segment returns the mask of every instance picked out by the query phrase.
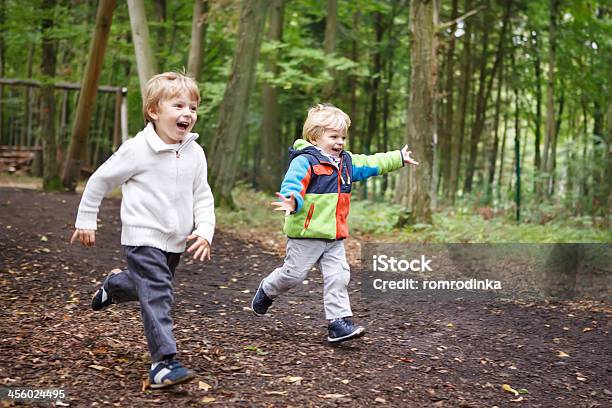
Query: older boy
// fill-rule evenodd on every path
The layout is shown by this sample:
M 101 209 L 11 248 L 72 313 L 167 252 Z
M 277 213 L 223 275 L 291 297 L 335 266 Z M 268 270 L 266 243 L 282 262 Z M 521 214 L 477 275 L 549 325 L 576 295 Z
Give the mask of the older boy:
M 276 297 L 303 281 L 314 264 L 318 263 L 325 281 L 323 290 L 325 314 L 328 321 L 328 342 L 335 343 L 359 337 L 366 333 L 364 328 L 353 324 L 349 318 L 352 314 L 347 289 L 350 278 L 350 270 L 346 258 L 343 240 L 348 236 L 347 216 L 349 212 L 352 183 L 401 168 L 405 163 L 419 165 L 410 156 L 406 146 L 401 150 L 371 155 L 355 155 L 344 150 L 344 145 L 350 123 L 350 119 L 346 113 L 330 104 L 319 104 L 309 110 L 303 129 L 303 135 L 306 140 L 298 139 L 290 150 L 290 164 L 281 186 L 281 191 L 277 195 L 281 201 L 272 203 L 276 210 L 286 212 L 284 232 L 289 236 L 284 264 L 262 280 L 251 304 L 253 312 L 259 316 L 264 315 Z
M 213 196 L 207 181 L 207 163 L 203 150 L 195 141 L 199 135 L 190 132 L 195 124 L 200 96 L 198 87 L 194 80 L 178 73 L 166 72 L 150 79 L 146 85 L 143 109 L 146 125 L 135 137 L 125 142 L 89 179 L 81 200 L 75 225 L 76 229 L 70 242 L 77 240 L 87 247 L 94 246 L 98 210 L 104 196 L 118 185 L 122 186 L 121 218 L 122 222 L 121 242 L 127 259 L 128 269 L 122 272 L 109 274 L 92 300 L 93 310 L 101 310 L 114 303 L 138 300 L 152 362 L 149 373 L 150 387 L 161 388 L 190 381 L 195 375 L 173 358 L 177 351 L 173 331 L 173 322 L 170 314 L 173 297 L 172 279 L 181 254 L 185 249 L 187 240 L 196 240 L 188 249 L 199 260 L 210 259 L 210 245 L 213 237 L 215 221 Z

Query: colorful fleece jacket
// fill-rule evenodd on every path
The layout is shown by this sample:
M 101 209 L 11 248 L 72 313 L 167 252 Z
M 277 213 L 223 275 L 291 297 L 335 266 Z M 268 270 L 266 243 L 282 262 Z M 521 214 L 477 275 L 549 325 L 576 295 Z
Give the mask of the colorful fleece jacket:
M 314 146 L 305 140 L 298 139 L 289 150 L 290 164 L 281 186 L 281 194 L 287 198 L 293 193 L 296 200 L 296 211 L 285 218 L 284 231 L 290 238 L 342 239 L 348 237 L 347 219 L 350 207 L 351 187 L 353 182 L 379 175 L 401 168 L 404 164 L 400 150 L 370 155 L 359 155 L 344 151 L 340 154 L 340 161 L 338 165 L 334 163 Z

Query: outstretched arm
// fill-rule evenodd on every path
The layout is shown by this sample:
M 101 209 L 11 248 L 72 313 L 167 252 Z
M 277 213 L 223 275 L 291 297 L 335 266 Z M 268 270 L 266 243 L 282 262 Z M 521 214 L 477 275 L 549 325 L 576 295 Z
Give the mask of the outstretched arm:
M 292 210 L 290 210 L 291 213 L 300 211 L 302 207 L 306 190 L 310 182 L 311 176 L 311 169 L 309 161 L 304 155 L 300 155 L 291 161 L 289 168 L 281 185 L 281 189 L 277 196 L 283 200 L 279 204 L 283 203 L 287 200 L 293 200 L 295 204 Z

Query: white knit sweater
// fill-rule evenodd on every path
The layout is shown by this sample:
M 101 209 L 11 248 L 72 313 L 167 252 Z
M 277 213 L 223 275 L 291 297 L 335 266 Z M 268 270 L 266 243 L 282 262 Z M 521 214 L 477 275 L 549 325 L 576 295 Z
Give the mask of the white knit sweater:
M 192 132 L 178 147 L 165 144 L 156 133 L 153 125 L 150 123 L 133 138 L 125 142 L 90 178 L 85 188 L 79 207 L 75 227 L 81 229 L 97 229 L 97 215 L 102 199 L 118 185 L 122 185 L 121 219 L 122 223 L 121 244 L 132 246 L 151 246 L 169 252 L 181 252 L 185 250 L 187 236 L 192 232 L 212 243 L 215 221 L 213 196 L 207 181 L 207 163 L 203 149 L 194 141 L 199 136 Z

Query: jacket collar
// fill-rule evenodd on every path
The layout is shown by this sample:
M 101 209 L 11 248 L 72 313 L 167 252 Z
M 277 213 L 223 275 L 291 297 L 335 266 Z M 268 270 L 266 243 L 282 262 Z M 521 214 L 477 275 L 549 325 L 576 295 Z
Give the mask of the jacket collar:
M 152 123 L 150 121 L 143 130 L 144 136 L 147 142 L 152 149 L 157 153 L 163 151 L 176 151 L 176 149 L 164 143 L 162 139 L 158 136 Z M 178 150 L 181 150 L 183 147 L 187 145 L 192 141 L 196 140 L 199 136 L 197 133 L 189 133 L 179 146 Z

